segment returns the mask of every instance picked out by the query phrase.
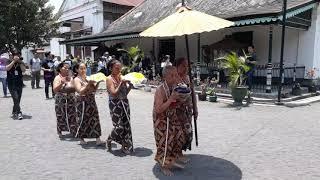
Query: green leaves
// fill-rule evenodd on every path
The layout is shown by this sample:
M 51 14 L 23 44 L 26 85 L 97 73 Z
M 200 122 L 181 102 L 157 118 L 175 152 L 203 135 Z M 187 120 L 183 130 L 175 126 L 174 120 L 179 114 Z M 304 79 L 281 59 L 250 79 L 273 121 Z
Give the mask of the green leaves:
M 142 50 L 137 46 L 132 46 L 134 47 L 130 47 L 128 50 L 124 49 L 118 49 L 118 51 L 123 51 L 127 53 L 130 60 L 130 62 L 129 66 L 125 67 L 123 67 L 123 71 L 122 69 L 123 74 L 127 74 L 128 73 L 141 62 L 144 57 L 144 54 Z
M 235 52 L 232 52 L 226 56 L 222 58 L 218 58 L 217 60 L 220 60 L 222 63 L 223 68 L 227 69 L 229 74 L 230 80 L 230 85 L 232 88 L 235 87 L 244 85 L 246 77 L 245 78 L 245 74 L 250 70 L 250 67 L 246 65 L 245 60 L 246 59 L 238 57 Z
M 48 0 L 2 0 L 0 4 L 0 12 L 1 16 L 0 19 L 0 48 L 7 44 L 11 45 L 20 50 L 25 46 L 30 45 L 36 45 L 40 46 L 49 41 L 50 37 L 56 34 L 56 31 L 60 24 L 57 24 L 52 12 L 54 8 L 51 6 L 47 6 Z
M 216 95 L 215 88 L 208 88 L 207 92 L 205 93 L 210 96 L 215 96 Z

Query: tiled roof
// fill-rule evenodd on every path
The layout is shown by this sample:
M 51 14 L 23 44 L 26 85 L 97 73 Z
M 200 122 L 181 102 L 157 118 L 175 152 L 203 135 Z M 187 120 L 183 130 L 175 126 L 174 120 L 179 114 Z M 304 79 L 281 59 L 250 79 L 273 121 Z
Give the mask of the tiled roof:
M 120 36 L 128 34 L 138 34 L 176 11 L 176 7 L 180 4 L 181 0 L 145 0 L 144 2 L 134 8 L 114 22 L 103 32 L 95 35 L 78 38 L 69 41 L 80 41 L 86 39 L 97 39 L 116 36 Z M 218 17 L 234 21 L 243 22 L 240 20 L 247 20 L 252 18 L 267 17 L 277 18 L 281 15 L 282 9 L 282 0 L 186 0 L 188 6 L 195 10 L 203 12 Z M 288 0 L 288 13 L 293 12 L 298 8 L 303 7 L 319 2 L 319 0 Z
M 279 14 L 282 10 L 282 0 L 187 0 L 187 5 L 193 9 L 215 16 L 226 19 L 230 19 L 243 17 L 250 16 L 255 16 L 269 14 Z M 108 34 L 112 34 L 115 32 L 118 34 L 133 32 L 140 32 L 151 26 L 156 23 L 160 20 L 168 16 L 174 12 L 177 6 L 182 0 L 147 0 L 141 4 L 125 15 L 120 18 L 116 21 L 112 23 L 104 33 Z M 315 1 L 313 0 L 288 0 L 288 9 L 293 9 L 300 6 Z
M 116 4 L 124 5 L 129 6 L 136 6 L 143 2 L 145 0 L 103 0 L 104 2 L 108 2 Z

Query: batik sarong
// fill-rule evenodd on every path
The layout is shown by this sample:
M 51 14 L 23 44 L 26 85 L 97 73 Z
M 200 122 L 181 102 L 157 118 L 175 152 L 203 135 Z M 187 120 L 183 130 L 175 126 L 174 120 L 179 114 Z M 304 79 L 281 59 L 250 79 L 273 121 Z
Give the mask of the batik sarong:
M 75 95 L 73 94 L 67 94 L 57 93 L 55 97 L 55 109 L 57 120 L 57 132 L 60 133 L 64 131 L 70 132 L 73 136 L 75 136 L 77 128 L 77 116 L 76 109 L 75 105 L 76 105 L 75 99 Z
M 156 115 L 154 112 L 154 133 L 157 149 L 155 159 L 161 166 L 165 167 L 169 167 L 174 163 L 181 153 L 182 147 L 185 142 L 184 137 L 184 133 L 182 127 L 177 118 L 175 110 L 171 110 L 165 114 L 168 114 L 166 115 L 162 115 L 164 114 Z
M 167 167 L 170 168 L 175 161 L 180 157 L 182 151 L 182 147 L 185 143 L 185 137 L 181 122 L 179 120 L 177 115 L 176 106 L 170 106 L 167 111 L 159 114 L 156 113 L 154 108 L 153 112 L 154 134 L 156 143 L 157 151 L 155 156 L 155 160 L 163 167 Z M 162 89 L 157 89 L 160 90 Z
M 81 138 L 99 138 L 101 135 L 101 129 L 98 110 L 97 107 L 94 94 L 88 94 L 90 95 L 80 96 L 76 96 L 76 105 L 78 117 L 78 127 L 76 137 Z
M 179 122 L 180 122 L 184 132 L 185 140 L 182 150 L 186 151 L 187 149 L 191 150 L 191 146 L 193 138 L 192 119 L 192 106 L 188 100 L 187 102 L 180 104 L 178 104 L 177 109 L 177 114 Z M 190 98 L 191 100 L 191 95 Z
M 122 145 L 124 145 L 127 150 L 132 152 L 133 150 L 133 145 L 131 128 L 130 121 L 130 110 L 129 103 L 128 99 L 109 99 L 109 103 L 110 113 L 112 119 L 112 123 L 114 127 L 109 137 L 109 139 L 118 143 Z

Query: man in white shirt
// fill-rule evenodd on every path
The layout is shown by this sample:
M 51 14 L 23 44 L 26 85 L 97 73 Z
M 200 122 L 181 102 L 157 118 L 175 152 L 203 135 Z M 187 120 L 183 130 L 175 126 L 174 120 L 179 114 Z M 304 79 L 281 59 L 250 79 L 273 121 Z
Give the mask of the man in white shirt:
M 4 68 L 2 71 L 0 68 L 0 81 L 2 82 L 4 97 L 5 99 L 7 96 L 7 87 L 8 83 L 7 82 L 7 72 Z M 0 66 L 2 67 L 6 67 L 8 59 L 9 59 L 9 55 L 6 53 L 5 53 L 1 55 L 0 58 Z
M 170 61 L 170 55 L 166 55 L 165 58 L 165 66 L 172 66 L 172 63 Z
M 58 66 L 62 61 L 61 62 L 61 57 L 60 56 L 56 56 L 54 60 L 54 67 L 57 68 Z
M 107 63 L 113 59 L 111 58 L 113 57 L 109 56 L 109 52 L 105 52 L 101 58 Z
M 40 77 L 41 65 L 41 61 L 37 53 L 34 53 L 34 58 L 30 60 L 31 77 L 32 78 L 31 81 L 31 85 L 33 90 L 35 88 L 35 84 L 36 84 L 36 88 L 42 88 L 38 85 L 40 84 Z
M 102 60 L 101 58 L 98 62 L 98 67 L 97 71 L 99 72 L 100 71 L 104 68 L 104 65 Z

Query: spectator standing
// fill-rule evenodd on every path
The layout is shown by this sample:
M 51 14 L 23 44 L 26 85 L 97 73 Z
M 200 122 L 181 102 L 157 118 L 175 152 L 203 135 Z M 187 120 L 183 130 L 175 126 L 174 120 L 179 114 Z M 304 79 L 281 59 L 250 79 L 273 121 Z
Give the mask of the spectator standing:
M 31 85 L 32 89 L 34 89 L 36 84 L 36 88 L 40 88 L 39 83 L 40 85 L 40 77 L 41 65 L 41 61 L 38 54 L 36 53 L 34 53 L 34 59 L 33 57 L 30 61 L 31 77 L 32 78 L 31 81 Z
M 49 86 L 51 86 L 52 92 L 52 97 L 54 98 L 55 95 L 53 91 L 53 82 L 55 77 L 54 64 L 54 63 L 52 59 L 52 54 L 51 56 L 50 52 L 46 52 L 45 55 L 45 60 L 42 65 L 42 69 L 44 73 L 45 89 L 46 100 L 47 99 L 49 99 Z
M 252 45 L 250 46 L 248 46 L 248 51 L 249 55 L 246 60 L 246 64 L 250 67 L 250 69 L 247 73 L 247 77 L 248 77 L 247 81 L 247 85 L 248 85 L 250 91 L 252 90 L 253 80 L 254 73 L 256 64 L 257 64 L 257 56 L 255 51 L 255 47 Z
M 0 80 L 2 84 L 4 96 L 5 99 L 7 96 L 7 71 L 5 69 L 1 69 L 3 70 L 0 70 Z M 1 55 L 0 60 L 0 65 L 1 67 L 5 67 L 7 63 L 7 62 L 9 59 L 9 55 L 6 53 L 5 53 Z
M 89 76 L 91 75 L 92 71 L 91 66 L 92 68 L 92 62 L 90 58 L 91 57 L 87 57 L 85 61 L 86 67 L 87 65 L 87 70 L 86 75 Z
M 60 63 L 62 63 L 61 58 L 60 56 L 56 56 L 55 59 L 54 64 L 55 70 L 57 68 Z

